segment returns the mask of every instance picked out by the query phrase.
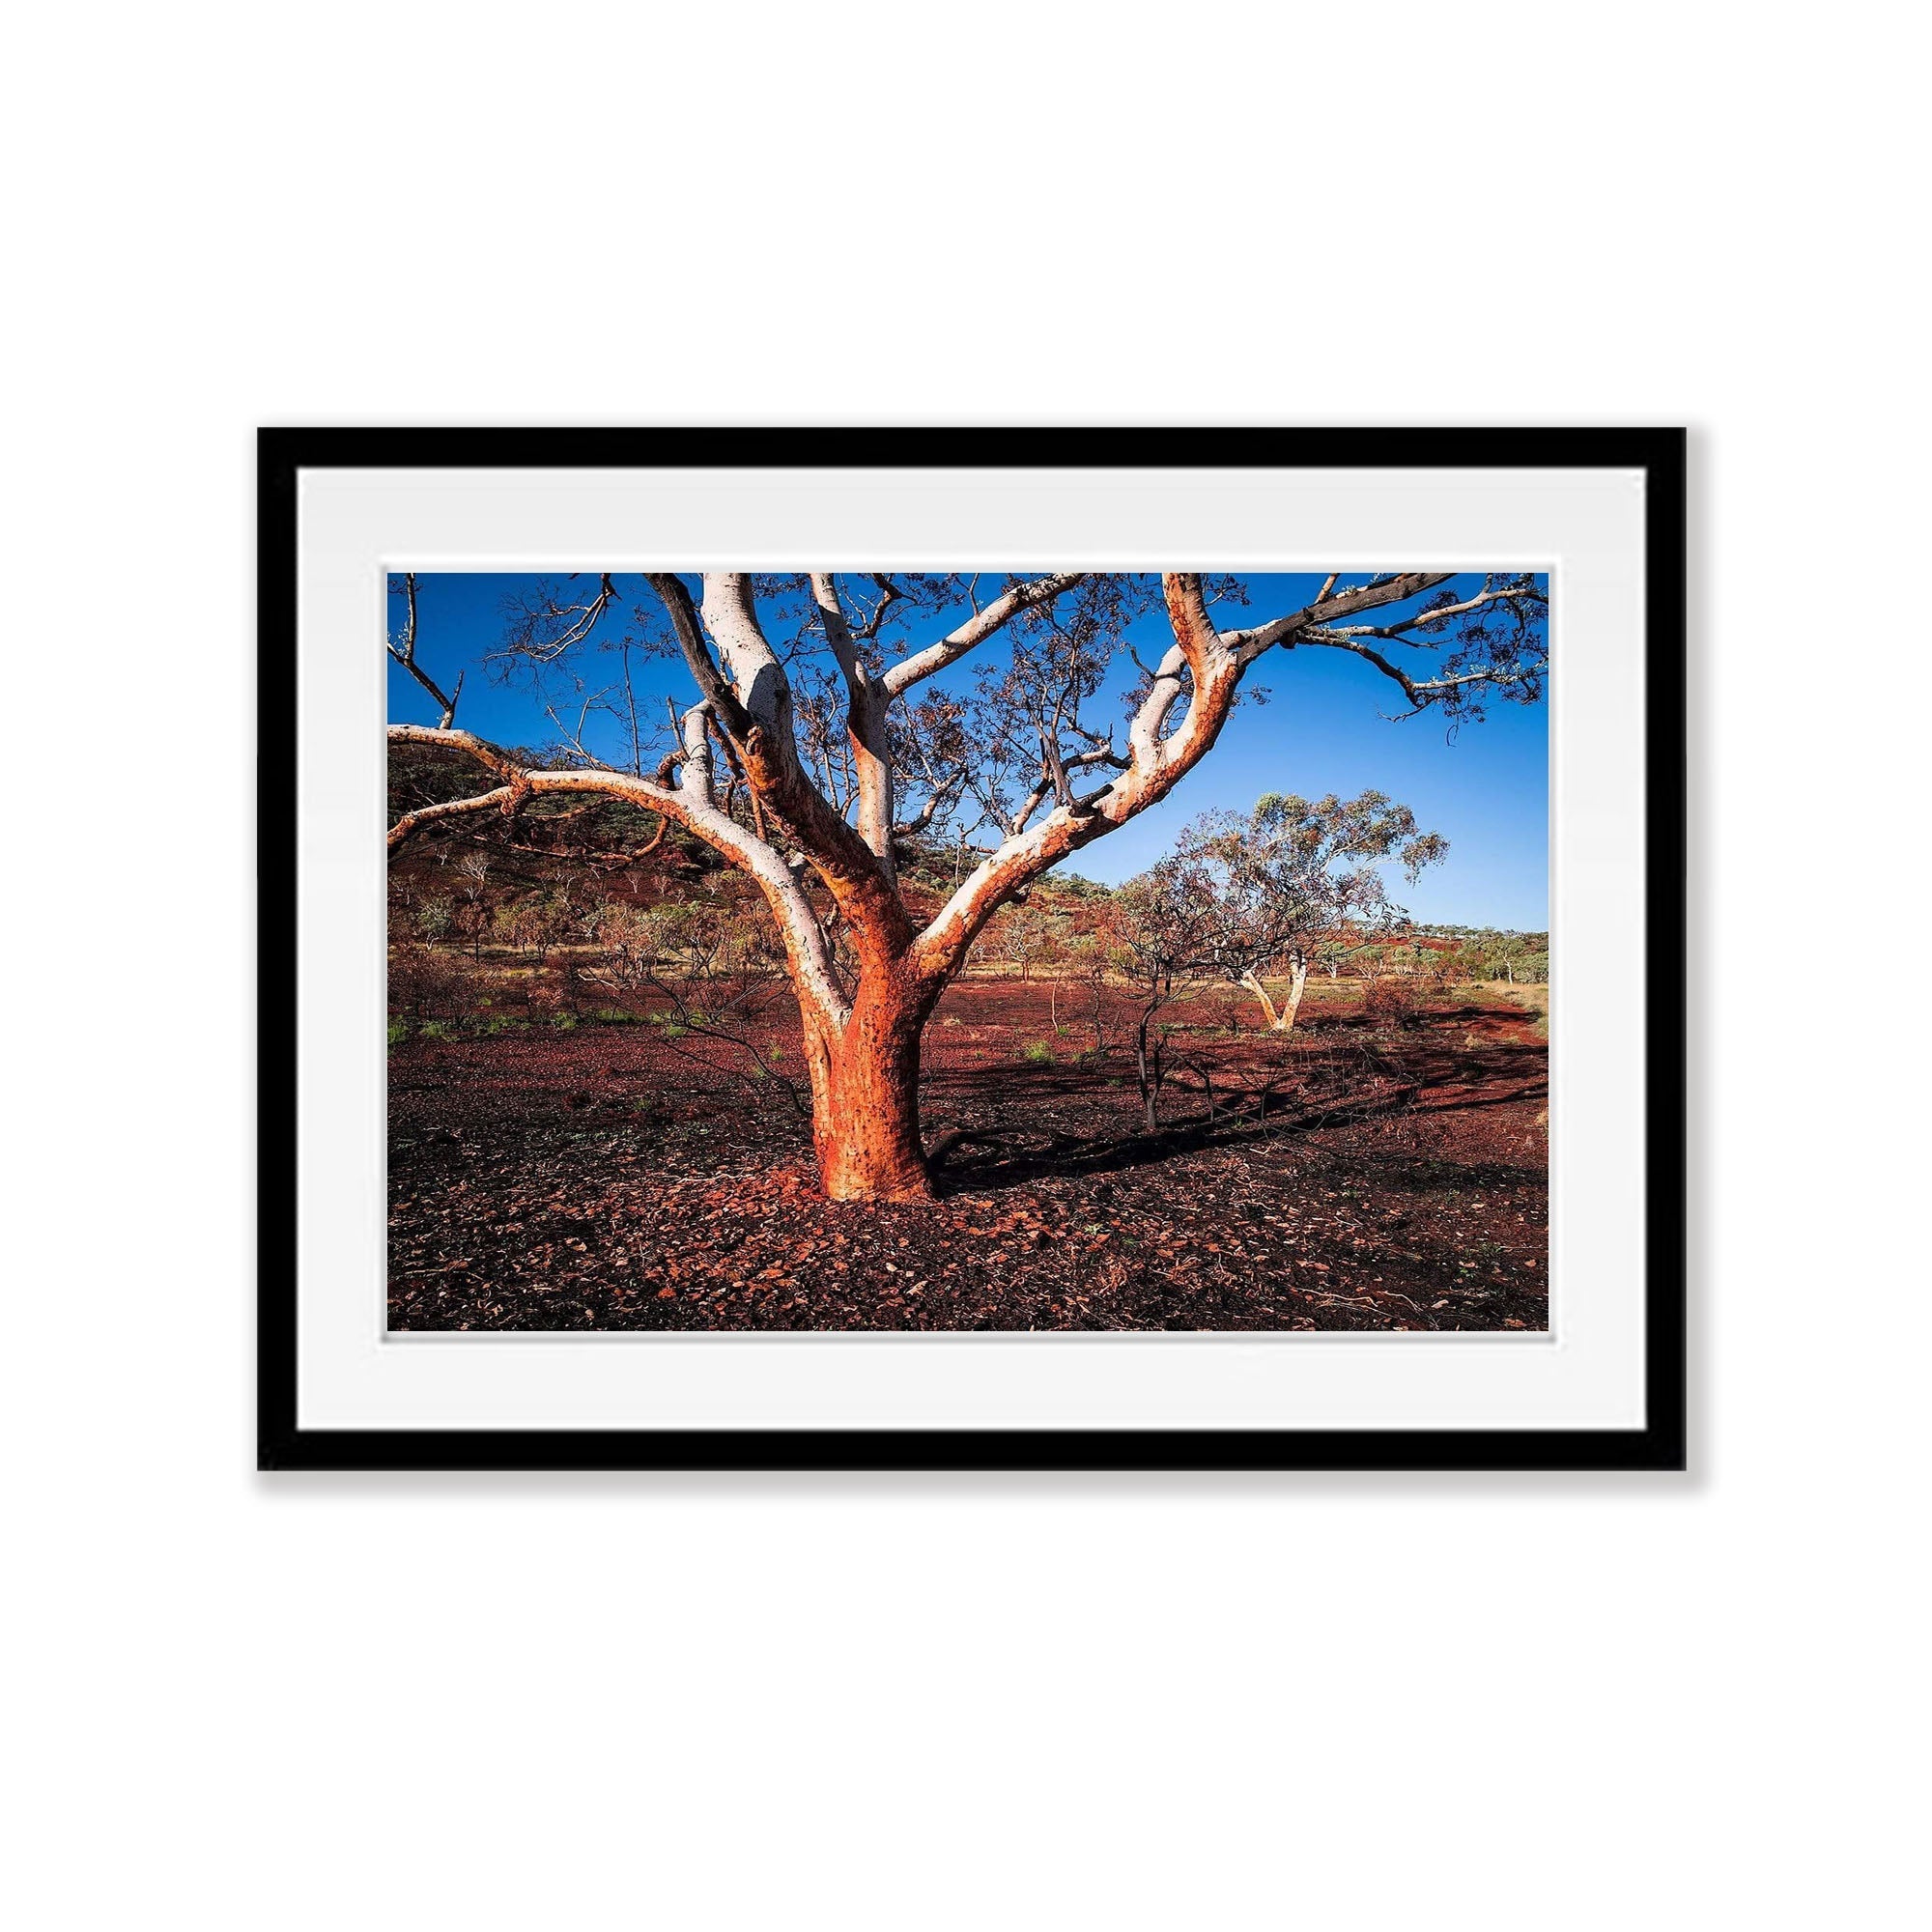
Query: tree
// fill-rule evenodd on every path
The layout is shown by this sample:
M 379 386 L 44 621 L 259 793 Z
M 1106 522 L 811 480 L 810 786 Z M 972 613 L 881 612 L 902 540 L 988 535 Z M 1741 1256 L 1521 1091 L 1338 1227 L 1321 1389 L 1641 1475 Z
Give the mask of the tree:
M 452 908 L 453 919 L 458 930 L 470 941 L 472 957 L 480 962 L 482 936 L 489 920 L 486 892 L 492 861 L 488 852 L 479 850 L 467 853 L 457 866 L 459 895 Z
M 1187 988 L 1190 978 L 1203 972 L 1219 923 L 1215 907 L 1203 892 L 1197 866 L 1174 855 L 1123 886 L 1109 912 L 1108 930 L 1112 962 L 1130 987 L 1135 1007 L 1134 1039 L 1136 1074 L 1147 1130 L 1157 1129 L 1160 1098 L 1171 1067 L 1169 1050 L 1174 1029 L 1159 1016 Z
M 576 933 L 579 923 L 565 895 L 546 891 L 498 908 L 496 921 L 506 942 L 533 954 L 538 968 L 544 967 L 551 950 Z
M 705 575 L 698 597 L 680 575 L 648 576 L 657 602 L 633 611 L 632 646 L 680 657 L 696 693 L 652 776 L 596 761 L 569 732 L 553 765 L 536 765 L 456 726 L 457 691 L 444 695 L 416 664 L 415 589 L 397 580 L 410 615 L 389 648 L 438 708 L 436 725 L 392 724 L 390 742 L 460 751 L 497 781 L 490 790 L 422 808 L 391 830 L 392 848 L 423 823 L 481 811 L 519 812 L 529 800 L 558 794 L 621 798 L 671 820 L 754 882 L 780 929 L 803 1022 L 820 1178 L 834 1199 L 923 1199 L 931 1193 L 916 1111 L 921 1037 L 942 989 L 990 918 L 1052 866 L 1159 802 L 1211 750 L 1255 665 L 1270 651 L 1346 651 L 1401 689 L 1408 711 L 1475 717 L 1486 698 L 1539 696 L 1546 660 L 1544 590 L 1528 576 L 1492 576 L 1459 594 L 1442 572 L 1328 578 L 1308 604 L 1241 628 L 1219 629 L 1211 611 L 1247 602 L 1242 581 L 1179 572 L 1149 577 L 1059 572 L 999 579 L 892 574 Z M 602 576 L 594 591 L 566 591 L 517 611 L 500 655 L 503 674 L 550 675 L 622 608 L 616 580 Z M 896 838 L 989 824 L 999 839 L 922 925 L 898 886 Z M 1124 746 L 1092 723 L 1092 708 L 1137 615 L 1160 610 L 1172 640 L 1130 696 Z M 929 683 L 998 638 L 1011 647 L 968 695 Z
M 1031 896 L 1025 901 L 1008 906 L 992 923 L 987 935 L 994 956 L 1017 968 L 1022 984 L 1029 983 L 1034 967 L 1052 964 L 1064 955 L 1068 922 L 1064 914 Z
M 1437 834 L 1418 832 L 1412 810 L 1371 789 L 1346 802 L 1332 794 L 1313 803 L 1293 795 L 1265 794 L 1250 813 L 1213 812 L 1197 819 L 1182 835 L 1176 857 L 1188 870 L 1209 924 L 1205 962 L 1257 996 L 1269 1030 L 1286 1034 L 1295 1025 L 1312 956 L 1319 946 L 1335 952 L 1386 938 L 1406 926 L 1406 914 L 1387 897 L 1381 867 L 1393 860 L 1412 884 L 1424 867 L 1445 859 L 1449 843 Z M 1285 974 L 1290 984 L 1278 1009 L 1264 981 L 1270 973 Z
M 1547 944 L 1537 945 L 1542 935 L 1533 936 L 1511 931 L 1497 935 L 1493 949 L 1494 966 L 1510 985 L 1548 979 Z

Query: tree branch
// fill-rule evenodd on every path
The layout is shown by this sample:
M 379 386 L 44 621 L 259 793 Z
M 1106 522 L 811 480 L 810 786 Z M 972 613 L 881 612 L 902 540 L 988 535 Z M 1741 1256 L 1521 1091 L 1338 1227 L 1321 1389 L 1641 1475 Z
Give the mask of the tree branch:
M 857 779 L 858 831 L 891 884 L 896 878 L 893 850 L 894 779 L 887 725 L 889 694 L 872 679 L 852 636 L 838 596 L 835 579 L 830 573 L 814 573 L 810 578 L 814 603 L 848 691 L 847 732 Z
M 1377 582 L 1327 594 L 1299 611 L 1258 627 L 1227 634 L 1226 642 L 1243 668 L 1274 644 L 1293 639 L 1305 627 L 1328 625 L 1354 612 L 1406 600 L 1448 581 L 1454 573 L 1396 573 Z
M 1352 634 L 1329 633 L 1306 633 L 1295 639 L 1296 646 L 1337 648 L 1361 658 L 1402 688 L 1413 708 L 1409 716 L 1429 707 L 1445 694 L 1470 685 L 1489 684 L 1507 686 L 1520 682 L 1526 672 L 1521 664 L 1490 668 L 1430 679 L 1412 679 L 1403 668 Z M 1389 632 L 1363 632 L 1361 636 L 1390 636 Z
M 1065 855 L 1112 830 L 1167 794 L 1212 745 L 1234 706 L 1242 668 L 1208 617 L 1200 575 L 1172 573 L 1161 580 L 1175 642 L 1167 658 L 1178 659 L 1171 692 L 1158 688 L 1147 697 L 1134 723 L 1126 770 L 1101 792 L 1058 808 L 1036 827 L 1010 837 L 969 876 L 914 944 L 913 962 L 922 976 L 944 977 L 1001 903 Z M 1172 735 L 1162 740 L 1158 729 L 1179 695 L 1181 668 L 1191 681 L 1192 695 L 1185 719 Z
M 474 797 L 426 806 L 404 814 L 387 834 L 387 848 L 393 853 L 425 824 L 498 808 L 507 813 L 513 810 L 520 796 L 516 786 L 506 785 Z
M 791 691 L 782 667 L 766 639 L 755 611 L 750 573 L 707 573 L 704 577 L 703 622 L 718 645 L 746 712 L 776 743 L 773 748 L 781 759 L 788 753 L 796 762 L 790 725 Z M 732 726 L 734 736 L 747 736 Z
M 1087 573 L 1060 573 L 1033 580 L 1012 588 L 946 637 L 890 668 L 884 680 L 889 695 L 895 696 L 959 660 L 1023 611 L 1052 601 L 1083 581 Z
M 802 886 L 778 851 L 728 817 L 710 798 L 708 744 L 698 773 L 692 770 L 696 757 L 687 713 L 686 757 L 677 788 L 611 769 L 555 771 L 522 768 L 509 753 L 467 732 L 408 725 L 389 725 L 388 742 L 426 745 L 460 751 L 506 781 L 505 789 L 528 796 L 551 794 L 600 795 L 623 799 L 672 819 L 753 877 L 772 910 L 785 943 L 802 1003 L 813 1008 L 818 1018 L 841 1027 L 850 1011 L 837 981 L 825 937 Z
M 703 697 L 711 703 L 723 725 L 741 741 L 752 731 L 753 720 L 725 679 L 712 654 L 690 593 L 679 577 L 671 573 L 646 573 L 646 579 L 664 602 L 687 666 Z
M 749 787 L 794 838 L 867 944 L 876 939 L 890 952 L 910 937 L 910 922 L 880 859 L 813 784 L 799 760 L 792 726 L 790 687 L 754 616 L 749 575 L 717 573 L 705 579 L 705 621 L 702 627 L 684 582 L 673 574 L 653 574 L 648 579 L 665 603 L 688 665 L 715 718 L 735 744 Z M 703 633 L 707 626 L 718 639 L 740 689 L 734 691 L 713 659 Z
M 400 644 L 391 640 L 387 646 L 389 655 L 402 666 L 440 709 L 440 729 L 451 728 L 466 674 L 460 671 L 451 693 L 447 696 L 414 659 L 417 623 L 417 577 L 413 572 L 405 575 L 406 621 Z
M 1421 611 L 1407 617 L 1384 626 L 1352 626 L 1338 635 L 1398 640 L 1416 629 L 1431 626 L 1464 615 L 1491 605 L 1544 601 L 1542 593 L 1526 587 L 1496 590 L 1488 588 L 1460 603 Z

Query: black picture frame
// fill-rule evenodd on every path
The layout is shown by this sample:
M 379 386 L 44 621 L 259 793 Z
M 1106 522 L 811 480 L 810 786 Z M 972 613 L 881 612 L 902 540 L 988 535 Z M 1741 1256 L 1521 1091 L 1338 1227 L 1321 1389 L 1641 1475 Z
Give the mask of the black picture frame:
M 316 1430 L 297 1424 L 296 1029 L 293 1000 L 259 1003 L 258 1467 L 264 1470 L 1683 1470 L 1687 1455 L 1686 1091 L 1686 432 L 1676 428 L 828 430 L 264 428 L 258 435 L 259 743 L 270 744 L 294 709 L 297 677 L 298 474 L 304 469 L 740 467 L 1600 468 L 1645 471 L 1646 1198 L 1644 1426 L 1626 1430 Z M 258 795 L 260 982 L 286 984 L 296 940 L 295 779 L 291 764 L 262 760 Z

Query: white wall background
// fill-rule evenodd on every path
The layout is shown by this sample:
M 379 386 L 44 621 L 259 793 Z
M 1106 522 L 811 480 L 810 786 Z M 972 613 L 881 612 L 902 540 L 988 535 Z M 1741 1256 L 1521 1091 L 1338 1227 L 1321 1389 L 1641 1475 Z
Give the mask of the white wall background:
M 1906 1580 L 1923 1541 L 1924 858 L 1910 764 L 1922 749 L 1924 507 L 1919 93 L 1903 13 L 1888 7 L 1056 8 L 391 5 L 37 9 L 9 34 L 6 417 L 9 1084 L 14 1095 L 5 1360 L 11 1835 L 0 1882 L 23 1927 L 1893 1927 L 1922 1906 L 1923 1599 Z M 1696 1472 L 1686 1480 L 276 1480 L 251 1474 L 248 1307 L 250 434 L 256 422 L 1690 422 L 1695 429 Z

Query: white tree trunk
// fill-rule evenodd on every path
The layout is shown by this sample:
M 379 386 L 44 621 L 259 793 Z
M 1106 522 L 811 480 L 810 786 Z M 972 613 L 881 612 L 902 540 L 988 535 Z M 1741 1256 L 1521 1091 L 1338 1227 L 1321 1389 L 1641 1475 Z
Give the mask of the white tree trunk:
M 1308 964 L 1306 957 L 1297 953 L 1292 959 L 1290 990 L 1275 1030 L 1285 1033 L 1291 1032 L 1294 1027 L 1307 983 Z
M 1268 1031 L 1286 1034 L 1293 1031 L 1305 991 L 1308 973 L 1308 963 L 1304 955 L 1296 954 L 1291 960 L 1289 991 L 1282 1005 L 1278 1009 L 1260 979 L 1251 972 L 1243 975 L 1240 982 L 1255 994 L 1263 1007 Z

